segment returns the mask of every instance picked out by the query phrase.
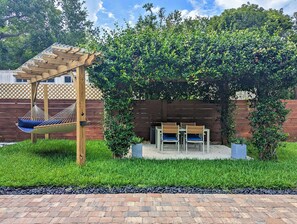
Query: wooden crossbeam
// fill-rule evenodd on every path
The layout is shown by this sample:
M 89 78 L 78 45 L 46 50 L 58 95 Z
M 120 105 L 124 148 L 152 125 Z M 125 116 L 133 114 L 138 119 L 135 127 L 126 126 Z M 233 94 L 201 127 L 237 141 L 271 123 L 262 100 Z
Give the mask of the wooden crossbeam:
M 57 55 L 56 54 L 45 52 L 47 53 L 42 53 L 40 57 L 42 58 L 46 57 L 56 59 L 57 57 Z
M 97 56 L 102 56 L 98 53 L 92 54 L 82 52 L 80 48 L 62 45 L 53 45 L 51 51 L 48 50 L 38 56 L 19 68 L 20 71 L 14 77 L 25 79 L 29 79 L 31 83 L 42 81 L 60 76 L 68 72 L 81 66 L 89 66 L 93 63 Z
M 74 54 L 62 52 L 57 50 L 53 50 L 53 53 L 58 56 L 64 59 L 73 60 L 79 60 L 79 58 L 81 55 Z
M 79 53 L 84 54 L 81 52 L 79 52 L 81 49 L 77 47 L 70 47 L 52 46 L 52 49 L 59 51 L 70 53 Z
M 94 54 L 84 54 L 77 59 L 79 60 L 74 61 L 57 58 L 57 59 L 50 58 L 46 57 L 46 59 L 44 59 L 43 58 L 44 62 L 43 64 L 41 60 L 35 61 L 36 66 L 30 65 L 27 67 L 20 68 L 24 71 L 23 72 L 17 73 L 16 77 L 20 78 L 29 79 L 31 83 L 42 81 L 62 75 L 80 66 L 88 66 L 92 64 L 96 57 L 96 55 Z M 43 66 L 45 67 L 40 67 Z
M 50 69 L 55 69 L 57 66 L 57 64 L 54 64 L 48 63 L 44 61 L 45 62 L 35 62 L 35 63 L 39 68 Z
M 15 76 L 14 74 L 14 77 L 24 79 L 31 78 L 32 76 L 32 74 L 26 74 L 28 73 L 18 71 L 16 74 Z
M 67 52 L 69 53 L 71 53 L 84 54 L 78 51 L 82 50 L 79 48 L 73 48 L 69 51 Z
M 35 66 L 28 66 L 28 69 L 26 70 L 33 72 L 40 73 L 44 72 L 45 69 L 44 68 L 40 68 Z
M 72 49 L 76 48 L 77 47 L 67 46 L 63 46 L 59 45 L 61 46 L 57 45 L 59 46 L 52 46 L 52 49 L 58 50 L 66 52 L 71 50 Z M 81 49 L 79 48 L 78 48 L 79 50 Z
M 95 59 L 95 55 L 93 54 L 89 56 L 86 61 L 85 64 L 87 66 L 91 65 Z
M 61 65 L 65 65 L 67 63 L 72 61 L 73 60 L 63 59 L 57 59 L 45 56 L 42 57 L 45 62 L 52 64 Z
M 41 71 L 34 71 L 31 69 L 27 67 L 25 67 L 21 69 L 23 70 L 23 71 L 28 74 L 33 75 L 31 76 L 41 75 Z

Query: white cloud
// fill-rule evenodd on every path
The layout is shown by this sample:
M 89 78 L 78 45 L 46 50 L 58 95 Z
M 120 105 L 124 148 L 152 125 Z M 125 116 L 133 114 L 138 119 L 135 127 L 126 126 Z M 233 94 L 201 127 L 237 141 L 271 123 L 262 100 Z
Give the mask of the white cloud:
M 88 19 L 94 22 L 95 24 L 98 19 L 97 14 L 97 13 L 102 10 L 105 10 L 103 6 L 103 1 L 101 0 L 87 0 L 86 3 L 85 3 L 89 13 L 88 15 Z
M 129 13 L 129 23 L 131 20 L 131 22 L 135 20 L 135 16 L 131 10 Z
M 190 10 L 184 9 L 185 10 L 180 10 L 182 18 L 184 19 L 189 18 L 193 18 L 193 19 L 199 16 L 206 17 L 210 16 L 216 13 L 215 12 L 213 9 L 207 9 L 209 10 L 203 9 L 203 6 L 207 4 L 207 0 L 188 0 L 188 1 L 191 5 L 193 9 L 194 10 Z
M 180 10 L 181 14 L 181 17 L 184 19 L 190 18 L 194 19 L 198 16 L 199 16 L 200 11 L 199 9 L 195 9 L 190 11 L 188 10 Z
M 203 5 L 207 4 L 207 1 L 205 0 L 200 0 L 199 2 L 195 0 L 188 0 L 188 1 L 194 9 L 196 9 L 201 8 L 198 6 L 200 5 L 198 4 Z
M 160 9 L 160 7 L 158 6 L 156 7 L 152 7 L 152 12 L 154 13 L 158 13 Z
M 114 19 L 116 19 L 113 13 L 112 12 L 108 12 L 108 17 Z
M 100 12 L 106 14 L 108 17 L 109 18 L 116 20 L 116 19 L 113 13 L 108 11 L 104 8 L 104 2 L 101 0 L 86 0 L 86 6 L 88 10 L 89 14 L 88 16 L 89 20 L 93 21 L 95 24 L 98 20 L 98 16 L 96 15 Z
M 250 0 L 248 1 L 252 4 L 256 4 L 266 9 L 272 8 L 277 9 L 283 8 L 285 12 L 286 13 L 291 14 L 295 11 L 297 10 L 297 1 L 295 0 Z M 240 7 L 242 4 L 246 4 L 248 2 L 245 0 L 231 0 L 233 1 L 227 0 L 215 0 L 215 4 L 223 9 L 236 8 Z
M 142 5 L 138 4 L 136 4 L 136 6 L 135 4 L 133 8 L 135 9 L 142 8 Z

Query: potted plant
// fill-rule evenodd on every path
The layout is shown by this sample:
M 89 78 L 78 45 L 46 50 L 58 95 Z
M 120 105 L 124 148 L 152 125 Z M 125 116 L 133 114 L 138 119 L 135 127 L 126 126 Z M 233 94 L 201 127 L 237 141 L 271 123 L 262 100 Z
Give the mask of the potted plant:
M 232 140 L 231 147 L 231 158 L 236 159 L 246 159 L 247 155 L 247 151 L 246 140 L 243 138 L 236 138 Z
M 139 137 L 135 136 L 133 136 L 131 140 L 132 148 L 132 158 L 142 158 L 142 143 L 143 139 Z

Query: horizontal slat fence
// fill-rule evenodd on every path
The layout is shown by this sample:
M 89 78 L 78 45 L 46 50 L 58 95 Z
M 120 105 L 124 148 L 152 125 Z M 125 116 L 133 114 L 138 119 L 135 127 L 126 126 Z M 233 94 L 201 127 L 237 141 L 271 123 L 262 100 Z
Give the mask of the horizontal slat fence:
M 144 101 L 134 101 L 134 121 L 136 134 L 147 140 L 150 140 L 150 128 L 155 125 L 160 125 L 160 122 L 170 121 L 179 122 L 194 122 L 205 125 L 210 130 L 212 142 L 220 142 L 220 120 L 219 107 L 214 104 L 205 103 L 197 100 L 189 101 L 176 101 L 170 102 L 155 100 L 148 100 Z M 17 119 L 30 110 L 30 100 L 0 99 L 0 141 L 17 141 L 29 139 L 30 135 L 19 131 L 15 125 Z M 104 103 L 100 100 L 87 100 L 87 117 L 91 124 L 87 129 L 87 139 L 103 139 L 103 119 Z M 235 120 L 237 135 L 244 137 L 251 137 L 248 117 L 251 110 L 246 100 L 238 100 L 236 104 L 237 108 L 235 112 Z M 291 110 L 284 125 L 284 131 L 289 134 L 289 141 L 297 141 L 297 100 L 286 100 L 287 108 Z M 49 109 L 50 115 L 54 115 L 73 103 L 75 100 L 49 100 Z M 51 138 L 62 138 L 75 139 L 75 132 L 66 134 L 51 134 Z M 43 108 L 43 100 L 36 101 L 40 107 Z M 40 138 L 44 138 L 41 134 Z
M 236 104 L 236 108 L 234 116 L 235 126 L 236 133 L 237 137 L 251 138 L 251 134 L 250 132 L 251 130 L 248 117 L 251 110 L 249 107 L 248 102 L 249 101 L 243 100 L 237 100 Z
M 220 115 L 218 106 L 216 104 L 206 103 L 197 100 L 187 101 L 176 101 L 170 102 L 154 100 L 147 100 L 145 101 L 135 101 L 134 106 L 134 116 L 135 130 L 136 134 L 146 139 L 150 139 L 150 127 L 157 125 L 160 125 L 161 122 L 195 122 L 198 124 L 204 125 L 211 130 L 211 141 L 220 141 L 220 123 L 219 119 Z
M 290 112 L 285 123 L 284 124 L 284 131 L 289 134 L 289 135 L 288 139 L 291 141 L 297 141 L 297 100 L 286 100 L 286 108 L 290 110 Z
M 218 105 L 195 100 L 187 101 L 174 101 L 170 103 L 165 101 L 151 100 L 147 100 L 145 101 L 135 101 L 134 110 L 134 114 L 135 130 L 136 134 L 146 139 L 150 139 L 150 127 L 156 125 L 160 125 L 161 122 L 196 122 L 197 124 L 201 124 L 210 129 L 211 142 L 220 142 L 221 138 L 220 117 L 219 109 Z M 234 116 L 235 121 L 236 135 L 247 138 L 251 137 L 249 121 L 248 117 L 251 110 L 249 107 L 248 101 L 244 100 L 237 100 L 236 105 L 235 118 Z M 285 100 L 286 104 L 290 112 L 284 125 L 284 131 L 289 134 L 288 141 L 297 141 L 297 100 Z
M 22 116 L 30 110 L 30 100 L 26 100 L 6 99 L 8 100 L 0 99 L 0 141 L 19 141 L 29 139 L 30 135 L 22 132 L 17 128 L 15 124 L 18 118 Z M 104 106 L 103 101 L 99 100 L 87 100 L 86 103 L 87 111 L 87 120 L 90 121 L 90 125 L 86 129 L 87 139 L 103 139 L 103 114 Z M 75 100 L 49 100 L 49 115 L 52 116 L 61 111 L 67 107 L 75 102 Z M 61 134 L 63 133 L 51 134 L 51 138 L 60 139 L 75 139 L 76 132 Z M 43 109 L 43 100 L 37 100 L 37 105 Z M 43 138 L 45 135 L 38 135 L 38 138 Z

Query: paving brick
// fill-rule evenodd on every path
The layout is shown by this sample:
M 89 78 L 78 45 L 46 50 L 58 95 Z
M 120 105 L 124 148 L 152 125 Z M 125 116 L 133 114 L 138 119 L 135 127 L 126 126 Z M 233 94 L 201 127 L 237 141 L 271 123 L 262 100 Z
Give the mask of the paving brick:
M 91 223 L 100 223 L 101 219 L 101 217 L 89 217 L 88 222 Z
M 297 195 L 218 195 L 172 194 L 122 194 L 118 195 L 112 194 L 108 195 L 14 195 L 0 196 L 0 224 L 11 223 L 122 223 L 207 223 L 231 223 L 284 224 L 282 223 L 296 224 L 297 216 Z
M 143 219 L 142 217 L 126 217 L 125 220 L 126 223 L 142 223 Z
M 272 218 L 268 218 L 267 220 L 266 218 L 266 223 L 269 224 L 285 224 L 285 222 L 283 220 L 279 219 Z M 297 220 L 296 221 L 297 223 Z

